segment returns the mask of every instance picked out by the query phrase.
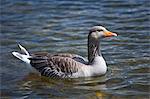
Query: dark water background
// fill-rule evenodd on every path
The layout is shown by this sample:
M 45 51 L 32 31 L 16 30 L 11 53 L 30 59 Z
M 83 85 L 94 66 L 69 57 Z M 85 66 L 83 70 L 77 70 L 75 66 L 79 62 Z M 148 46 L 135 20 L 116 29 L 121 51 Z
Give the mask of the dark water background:
M 0 69 L 1 71 L 1 84 L 0 88 L 1 92 L 1 98 L 10 99 L 44 99 L 48 98 L 57 99 L 69 99 L 67 98 L 78 99 L 149 99 L 150 83 L 150 10 L 150 0 L 73 0 L 75 1 L 67 0 L 1 0 L 0 5 L 1 18 L 0 16 L 1 28 L 0 39 L 1 45 L 0 50 L 1 60 L 0 58 L 1 65 Z M 118 33 L 119 37 L 108 38 L 101 40 L 102 50 L 103 55 L 107 63 L 109 69 L 106 75 L 100 77 L 82 78 L 70 80 L 53 80 L 43 77 L 41 77 L 34 73 L 31 73 L 27 67 L 22 61 L 18 60 L 11 55 L 11 51 L 20 51 L 16 43 L 20 43 L 28 49 L 31 53 L 37 51 L 60 52 L 66 52 L 78 54 L 87 57 L 87 37 L 89 28 L 97 24 L 101 24 L 110 30 Z

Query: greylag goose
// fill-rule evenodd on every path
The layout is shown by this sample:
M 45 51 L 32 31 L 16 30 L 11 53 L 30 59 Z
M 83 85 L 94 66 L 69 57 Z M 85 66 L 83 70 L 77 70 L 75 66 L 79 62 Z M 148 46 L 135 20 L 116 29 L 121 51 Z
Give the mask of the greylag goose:
M 102 56 L 100 49 L 99 44 L 101 38 L 106 37 L 117 36 L 117 34 L 109 31 L 105 28 L 101 26 L 95 26 L 91 28 L 89 33 L 88 36 L 88 61 L 84 58 L 81 56 L 74 54 L 64 53 L 56 54 L 52 54 L 45 52 L 40 52 L 32 54 L 29 54 L 27 50 L 19 44 L 19 46 L 21 50 L 24 54 L 23 54 L 16 52 L 12 52 L 13 55 L 26 63 L 31 65 L 31 67 L 35 68 L 41 75 L 53 78 L 70 78 L 87 77 L 101 75 L 105 74 L 107 70 L 106 62 Z

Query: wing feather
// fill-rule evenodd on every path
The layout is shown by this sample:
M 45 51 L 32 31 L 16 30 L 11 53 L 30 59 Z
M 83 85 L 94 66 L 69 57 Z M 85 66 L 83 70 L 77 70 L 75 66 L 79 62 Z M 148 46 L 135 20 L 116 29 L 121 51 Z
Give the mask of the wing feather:
M 32 55 L 32 57 L 28 59 L 32 60 L 31 61 L 31 65 L 38 70 L 41 74 L 41 75 L 54 78 L 64 78 L 72 76 L 72 74 L 78 72 L 79 69 L 82 64 L 83 66 L 83 64 L 73 59 L 75 56 L 74 54 L 74 56 L 70 54 L 57 54 L 51 55 L 47 53 L 42 54 L 44 53 L 38 54 L 40 53 Z

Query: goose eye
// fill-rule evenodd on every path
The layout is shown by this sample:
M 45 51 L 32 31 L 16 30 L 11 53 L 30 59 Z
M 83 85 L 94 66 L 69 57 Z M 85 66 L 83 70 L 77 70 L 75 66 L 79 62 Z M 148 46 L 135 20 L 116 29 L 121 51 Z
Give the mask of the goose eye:
M 98 32 L 102 32 L 104 30 L 97 30 Z

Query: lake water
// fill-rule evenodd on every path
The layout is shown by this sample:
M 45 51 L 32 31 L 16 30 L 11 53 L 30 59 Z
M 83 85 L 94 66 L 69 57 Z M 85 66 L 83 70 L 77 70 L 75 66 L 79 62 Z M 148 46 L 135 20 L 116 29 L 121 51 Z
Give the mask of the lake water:
M 149 0 L 79 0 L 72 1 L 68 0 L 1 0 L 0 6 L 1 12 L 0 23 L 1 21 L 1 28 L 0 39 L 1 45 L 0 49 L 1 59 L 0 58 L 1 65 L 0 69 L 1 73 L 1 84 L 0 88 L 1 92 L 1 98 L 8 99 L 46 99 L 50 98 L 55 99 L 146 99 L 150 98 L 150 45 L 150 4 Z M 38 74 L 30 72 L 25 63 L 13 57 L 11 53 L 13 51 L 19 51 L 17 44 L 20 43 L 28 49 L 30 53 L 38 51 L 46 51 L 52 53 L 68 52 L 78 54 L 87 57 L 87 37 L 89 28 L 98 24 L 102 25 L 111 31 L 118 33 L 119 37 L 106 38 L 101 41 L 101 49 L 108 66 L 108 72 L 104 76 L 66 80 L 54 80 L 44 77 L 40 77 Z

